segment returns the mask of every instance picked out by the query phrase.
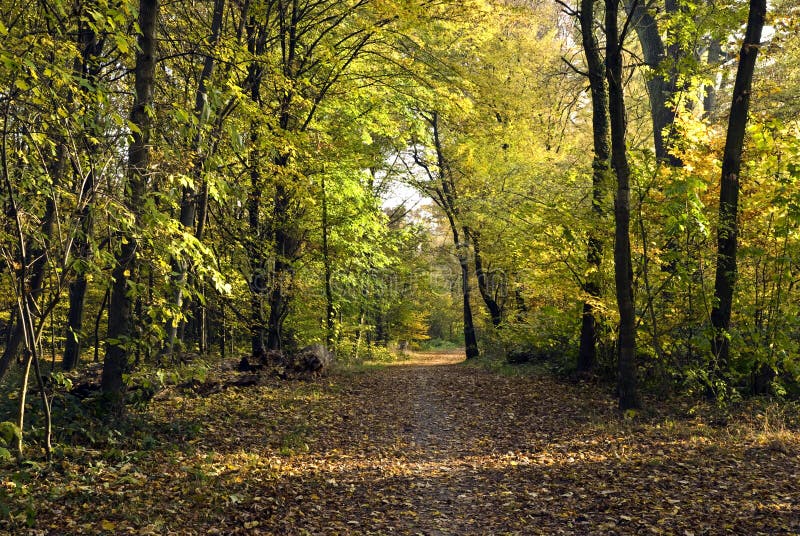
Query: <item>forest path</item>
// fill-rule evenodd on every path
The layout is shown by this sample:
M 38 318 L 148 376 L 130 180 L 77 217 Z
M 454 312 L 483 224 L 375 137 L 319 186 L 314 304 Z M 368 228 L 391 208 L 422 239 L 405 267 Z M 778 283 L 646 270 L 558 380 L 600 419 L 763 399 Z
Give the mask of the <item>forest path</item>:
M 697 419 L 652 416 L 635 423 L 619 420 L 612 396 L 593 385 L 564 383 L 547 376 L 505 376 L 462 363 L 459 354 L 417 354 L 407 362 L 338 373 L 312 382 L 271 380 L 255 387 L 231 388 L 204 396 L 178 389 L 158 398 L 145 414 L 148 433 L 135 450 L 90 451 L 66 460 L 35 483 L 30 499 L 38 506 L 34 534 L 186 534 L 365 535 L 638 534 L 800 534 L 800 450 L 795 432 L 753 432 L 753 427 L 716 429 Z M 25 534 L 24 524 L 9 533 Z
M 710 428 L 635 426 L 619 421 L 613 397 L 588 384 L 566 384 L 549 377 L 510 377 L 462 364 L 463 353 L 414 353 L 410 360 L 334 379 L 307 421 L 308 452 L 292 456 L 281 466 L 282 477 L 262 493 L 270 506 L 254 516 L 262 530 L 278 534 L 415 534 L 430 535 L 571 534 L 659 534 L 770 533 L 779 530 L 800 532 L 800 513 L 797 453 L 721 443 Z M 792 474 L 775 482 L 775 471 Z

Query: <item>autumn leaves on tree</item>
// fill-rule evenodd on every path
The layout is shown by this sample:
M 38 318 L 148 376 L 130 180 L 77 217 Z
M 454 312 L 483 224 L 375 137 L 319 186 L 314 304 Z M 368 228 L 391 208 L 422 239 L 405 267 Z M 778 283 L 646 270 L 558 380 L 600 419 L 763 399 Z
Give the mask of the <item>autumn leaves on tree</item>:
M 431 4 L 383 0 L 270 0 L 159 3 L 142 2 L 4 5 L 0 27 L 0 104 L 2 136 L 2 354 L 0 373 L 14 390 L 26 391 L 31 371 L 43 383 L 45 355 L 65 371 L 83 370 L 86 359 L 102 357 L 102 412 L 124 414 L 127 389 L 184 359 L 292 351 L 322 341 L 344 359 L 389 356 L 394 350 L 435 345 L 463 347 L 469 359 L 554 360 L 560 370 L 616 379 L 620 410 L 636 409 L 651 386 L 724 397 L 753 392 L 791 393 L 798 391 L 798 152 L 797 94 L 780 81 L 797 80 L 798 10 L 791 2 L 742 2 L 591 0 L 545 3 L 480 0 Z

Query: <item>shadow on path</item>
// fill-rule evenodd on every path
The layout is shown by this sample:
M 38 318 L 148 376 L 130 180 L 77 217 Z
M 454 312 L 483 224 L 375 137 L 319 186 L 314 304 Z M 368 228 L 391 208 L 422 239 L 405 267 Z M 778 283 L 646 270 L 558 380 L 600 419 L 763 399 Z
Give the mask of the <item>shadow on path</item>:
M 36 530 L 32 534 L 64 534 L 63 503 L 97 522 L 66 528 L 67 533 L 105 534 L 100 520 L 136 534 L 414 535 L 591 534 L 800 534 L 800 453 L 790 441 L 779 447 L 730 432 L 713 430 L 699 422 L 656 421 L 634 424 L 619 420 L 611 396 L 590 384 L 567 384 L 548 377 L 506 377 L 460 363 L 462 353 L 418 354 L 399 364 L 307 382 L 281 382 L 245 389 L 230 389 L 207 397 L 175 396 L 153 408 L 154 422 L 188 431 L 185 437 L 166 431 L 159 447 L 140 453 L 135 461 L 121 461 L 110 470 L 101 463 L 70 468 L 87 478 L 105 482 L 103 489 L 75 484 L 75 474 L 66 479 L 57 503 L 42 503 L 42 526 L 50 515 L 59 531 Z

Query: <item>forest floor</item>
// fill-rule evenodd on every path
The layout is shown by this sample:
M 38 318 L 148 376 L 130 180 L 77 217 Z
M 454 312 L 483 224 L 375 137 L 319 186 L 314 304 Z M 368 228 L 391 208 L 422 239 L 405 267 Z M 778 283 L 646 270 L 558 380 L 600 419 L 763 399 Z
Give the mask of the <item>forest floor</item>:
M 684 412 L 620 418 L 612 395 L 595 384 L 563 382 L 543 375 L 505 375 L 461 363 L 458 354 L 415 354 L 410 361 L 340 372 L 312 381 L 268 380 L 252 387 L 231 387 L 211 394 L 175 388 L 160 393 L 143 414 L 147 432 L 120 439 L 116 448 L 68 450 L 51 467 L 28 468 L 29 479 L 5 480 L 5 498 L 13 497 L 11 514 L 0 528 L 13 534 L 402 534 L 417 535 L 586 534 L 800 534 L 800 436 L 767 411 L 721 423 Z M 13 511 L 27 505 L 27 515 Z

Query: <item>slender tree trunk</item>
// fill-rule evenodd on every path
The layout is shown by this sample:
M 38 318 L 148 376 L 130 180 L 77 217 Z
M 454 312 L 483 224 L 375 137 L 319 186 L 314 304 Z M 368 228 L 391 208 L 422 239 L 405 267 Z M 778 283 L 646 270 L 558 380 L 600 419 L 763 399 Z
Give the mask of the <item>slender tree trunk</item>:
M 456 243 L 457 254 L 461 270 L 461 276 L 463 303 L 465 350 L 466 358 L 471 359 L 479 356 L 479 352 L 471 307 L 471 296 L 469 278 L 469 271 L 468 258 L 465 244 L 460 244 L 457 230 L 454 227 L 453 232 Z
M 24 453 L 24 444 L 23 439 L 26 408 L 26 402 L 28 389 L 30 378 L 30 373 L 33 357 L 32 353 L 24 352 L 25 360 L 24 358 L 23 375 L 18 397 L 19 401 L 17 419 L 17 425 L 20 431 L 17 441 L 17 457 L 18 461 L 22 461 Z
M 479 356 L 479 352 L 471 307 L 471 290 L 469 280 L 468 245 L 466 242 L 462 242 L 459 234 L 457 225 L 454 218 L 451 214 L 447 214 L 453 236 L 456 252 L 456 256 L 459 263 L 461 274 L 461 285 L 463 304 L 464 337 L 465 343 L 465 354 L 467 359 L 475 358 Z
M 12 338 L 15 331 L 14 329 L 16 324 L 17 307 L 12 307 L 9 314 L 9 321 L 6 328 L 5 339 L 5 346 L 8 346 Z
M 220 310 L 221 324 L 221 329 L 219 342 L 220 344 L 220 357 L 223 362 L 226 358 L 226 356 L 227 329 L 228 329 L 226 320 L 225 309 L 225 303 L 222 301 Z
M 517 312 L 516 314 L 516 318 L 518 322 L 524 322 L 526 313 L 528 312 L 528 307 L 525 301 L 521 288 L 518 287 L 514 289 L 514 296 L 515 304 Z
M 705 86 L 705 93 L 703 103 L 704 117 L 714 117 L 717 106 L 717 82 L 715 80 Z M 707 58 L 708 67 L 717 70 L 722 56 L 722 50 L 720 42 L 716 39 L 710 38 L 709 47 Z
M 438 172 L 438 187 L 433 188 L 436 194 L 435 202 L 442 208 L 448 220 L 453 236 L 456 254 L 461 270 L 461 281 L 463 304 L 465 350 L 466 358 L 471 359 L 479 356 L 479 352 L 471 307 L 471 291 L 469 281 L 468 244 L 465 236 L 463 243 L 460 236 L 458 223 L 459 209 L 457 202 L 457 194 L 445 156 L 440 135 L 439 114 L 433 111 L 427 120 L 432 130 L 433 138 L 437 159 L 436 168 Z M 426 167 L 430 171 L 430 167 Z
M 275 260 L 270 278 L 272 287 L 268 299 L 270 311 L 267 326 L 267 347 L 271 350 L 281 350 L 284 344 L 283 335 L 283 323 L 288 314 L 293 282 L 293 266 L 301 244 L 297 227 L 290 210 L 292 203 L 291 185 L 284 184 L 284 177 L 277 177 L 273 202 L 272 224 L 273 228 L 273 253 Z M 286 91 L 280 106 L 279 125 L 283 131 L 291 131 L 291 118 L 290 111 L 293 95 L 291 91 Z M 289 58 L 285 67 L 290 73 L 293 63 L 292 57 L 296 44 L 293 27 L 289 30 Z M 281 154 L 274 161 L 275 168 L 281 170 L 289 168 L 290 158 L 289 154 Z M 296 20 L 297 3 L 293 1 L 292 22 Z
M 332 347 L 334 338 L 334 316 L 335 314 L 331 281 L 332 277 L 332 271 L 328 239 L 329 235 L 328 207 L 326 185 L 324 172 L 321 179 L 322 201 L 322 251 L 324 270 L 324 282 L 326 302 L 325 318 L 326 338 L 326 343 L 329 349 Z
M 625 8 L 641 45 L 643 58 L 651 73 L 646 83 L 648 90 L 653 133 L 655 157 L 658 162 L 673 167 L 683 167 L 683 162 L 670 151 L 675 133 L 674 123 L 676 115 L 673 100 L 678 91 L 678 63 L 684 53 L 680 41 L 674 36 L 666 36 L 670 43 L 666 46 L 654 14 L 662 8 L 644 0 L 624 0 Z M 675 273 L 679 255 L 675 238 L 670 236 L 663 245 L 664 255 L 660 270 L 667 273 Z M 682 8 L 678 0 L 663 0 L 663 9 L 669 16 L 676 13 Z M 670 288 L 664 288 L 663 295 L 666 302 L 672 302 L 672 293 Z M 669 68 L 665 69 L 664 60 L 670 60 Z
M 250 283 L 251 313 L 250 325 L 251 343 L 251 355 L 257 356 L 263 353 L 265 349 L 264 342 L 264 324 L 262 306 L 262 294 L 268 287 L 260 241 L 262 235 L 260 219 L 261 201 L 261 179 L 258 161 L 258 150 L 254 148 L 251 152 L 251 169 L 250 173 L 251 177 L 250 196 L 248 207 L 249 221 L 248 255 L 250 259 L 253 275 Z M 258 139 L 255 129 L 251 135 L 251 142 L 255 145 Z
M 204 108 L 208 106 L 207 99 L 207 83 L 213 73 L 215 65 L 215 57 L 213 53 L 220 39 L 225 4 L 225 0 L 215 0 L 209 39 L 210 52 L 204 57 L 203 65 L 195 95 L 194 114 L 199 120 L 203 113 Z M 179 222 L 186 232 L 194 231 L 198 206 L 205 200 L 198 198 L 198 193 L 193 185 L 183 187 L 180 209 Z M 174 291 L 173 304 L 176 310 L 180 312 L 184 309 L 183 294 L 187 281 L 188 266 L 186 262 L 175 258 L 172 261 Z M 202 177 L 206 156 L 201 154 L 201 125 L 193 137 L 190 152 L 194 160 L 192 177 L 195 184 L 201 184 L 200 192 L 203 197 L 207 196 L 207 189 Z M 167 324 L 167 339 L 162 353 L 168 355 L 172 354 L 177 334 L 178 323 L 173 320 Z
M 22 461 L 23 451 L 23 442 L 24 418 L 26 410 L 26 398 L 31 364 L 33 363 L 43 405 L 45 420 L 45 446 L 48 462 L 51 458 L 51 439 L 52 425 L 50 407 L 39 364 L 40 348 L 39 342 L 44 324 L 44 317 L 36 330 L 33 309 L 35 305 L 36 296 L 33 292 L 36 287 L 27 285 L 28 273 L 28 258 L 26 242 L 14 188 L 8 172 L 6 133 L 4 132 L 2 143 L 2 155 L 0 165 L 3 181 L 8 199 L 7 214 L 13 217 L 16 233 L 16 240 L 19 254 L 18 261 L 20 265 L 18 276 L 17 304 L 18 322 L 22 331 L 25 345 L 25 368 L 19 397 L 18 424 L 19 431 L 18 442 L 18 459 Z M 42 257 L 36 257 L 32 268 L 36 270 L 37 262 L 46 263 L 46 243 Z M 54 189 L 51 198 L 54 211 L 56 193 Z M 53 168 L 58 168 L 58 161 L 63 159 L 57 157 Z M 13 270 L 12 264 L 7 257 L 9 271 Z M 50 169 L 51 173 L 60 169 Z M 37 287 L 41 288 L 41 281 Z M 8 114 L 8 106 L 5 113 Z
M 649 3 L 642 0 L 624 0 L 625 6 L 637 35 L 642 51 L 644 61 L 654 74 L 647 80 L 647 84 L 653 130 L 655 156 L 660 161 L 664 161 L 673 166 L 683 165 L 679 159 L 669 153 L 668 139 L 676 115 L 669 102 L 676 90 L 677 72 L 675 66 L 666 74 L 661 74 L 662 63 L 668 56 L 656 19 L 651 12 L 652 8 Z M 665 8 L 668 13 L 676 12 L 677 7 L 675 0 L 665 0 Z M 677 60 L 676 56 L 680 51 L 677 46 L 670 47 L 669 54 Z
M 607 38 L 606 69 L 609 92 L 609 110 L 611 141 L 611 163 L 617 178 L 617 187 L 614 206 L 615 220 L 615 240 L 614 253 L 616 296 L 620 318 L 618 346 L 618 381 L 619 409 L 624 410 L 640 407 L 637 389 L 637 375 L 635 359 L 635 318 L 630 241 L 630 171 L 626 151 L 626 132 L 623 75 L 622 43 L 625 39 L 620 34 L 618 23 L 620 0 L 606 0 L 606 32 Z
M 150 143 L 152 123 L 151 112 L 155 85 L 156 43 L 157 20 L 159 8 L 158 0 L 140 0 L 138 21 L 140 30 L 134 75 L 135 96 L 131 114 L 131 123 L 136 127 L 131 134 L 132 139 L 128 152 L 128 170 L 127 174 L 129 193 L 126 197 L 126 206 L 136 217 L 137 226 L 144 199 L 150 153 Z M 137 268 L 137 233 L 129 229 L 122 233 L 122 242 L 112 274 L 113 284 L 111 289 L 108 319 L 108 344 L 104 361 L 101 383 L 101 389 L 108 402 L 107 411 L 111 415 L 123 413 L 125 392 L 123 376 L 129 369 L 132 345 L 135 335 L 133 320 L 132 299 L 127 285 Z
M 609 139 L 608 96 L 606 88 L 605 68 L 594 32 L 594 4 L 596 0 L 581 0 L 580 21 L 583 48 L 586 58 L 592 105 L 593 146 L 594 154 L 592 166 L 592 210 L 593 224 L 588 237 L 587 260 L 590 269 L 583 288 L 590 298 L 584 301 L 583 307 L 577 370 L 581 373 L 590 372 L 597 364 L 597 300 L 601 297 L 600 274 L 603 251 L 602 224 L 606 212 L 605 201 L 608 190 L 609 162 Z
M 104 294 L 95 319 L 94 332 L 94 357 L 93 361 L 96 363 L 99 362 L 100 340 L 99 335 L 99 331 L 104 309 L 105 309 L 110 297 L 110 288 L 107 288 Z
M 84 273 L 79 273 L 69 286 L 69 309 L 67 319 L 67 332 L 65 349 L 62 361 L 62 368 L 66 371 L 74 369 L 78 364 L 80 357 L 83 339 L 83 333 L 82 328 L 83 324 L 85 297 L 87 286 L 87 280 Z M 79 244 L 79 248 L 83 245 L 84 244 Z
M 352 353 L 351 357 L 353 361 L 357 361 L 360 349 L 361 342 L 363 337 L 363 329 L 364 331 L 366 312 L 364 303 L 362 302 L 359 309 L 359 322 L 355 334 L 355 339 Z
M 767 9 L 766 0 L 750 0 L 747 27 L 741 51 L 733 93 L 722 166 L 717 243 L 717 262 L 715 278 L 715 303 L 711 315 L 711 321 L 714 331 L 712 346 L 713 356 L 716 360 L 716 373 L 727 374 L 730 342 L 729 337 L 732 304 L 737 272 L 737 252 L 739 180 L 742 161 L 742 154 L 749 109 L 753 76 Z
M 274 200 L 273 222 L 275 227 L 274 236 L 275 254 L 275 261 L 271 279 L 271 290 L 268 300 L 270 311 L 267 326 L 267 348 L 271 350 L 281 350 L 284 344 L 283 335 L 283 323 L 288 313 L 289 302 L 293 276 L 293 263 L 299 247 L 299 241 L 294 235 L 294 224 L 290 220 L 289 208 L 291 201 L 291 197 L 286 187 L 279 183 L 276 187 L 276 192 Z M 280 166 L 287 166 L 287 159 L 282 159 Z
M 466 239 L 472 242 L 473 248 L 475 270 L 479 291 L 490 315 L 493 326 L 497 328 L 501 326 L 503 313 L 502 309 L 495 299 L 491 291 L 489 279 L 484 270 L 479 241 L 479 233 L 471 229 L 467 226 L 463 226 L 463 231 Z
M 251 339 L 251 355 L 257 356 L 264 352 L 265 348 L 264 334 L 265 330 L 262 307 L 263 294 L 268 288 L 269 283 L 262 242 L 265 238 L 261 218 L 261 205 L 263 184 L 260 160 L 262 156 L 259 147 L 259 126 L 254 119 L 250 126 L 250 152 L 249 156 L 250 176 L 250 190 L 248 194 L 248 236 L 245 243 L 253 275 L 250 284 L 250 299 L 251 305 L 249 330 Z M 248 52 L 256 59 L 264 53 L 266 30 L 258 24 L 254 16 L 251 16 L 246 26 Z M 248 68 L 248 74 L 244 84 L 253 104 L 261 106 L 260 90 L 264 71 L 260 61 L 252 61 Z
M 23 262 L 30 265 L 30 277 L 27 282 L 30 299 L 36 301 L 42 293 L 49 257 L 48 247 L 51 242 L 55 228 L 55 223 L 57 215 L 57 207 L 56 198 L 58 185 L 63 175 L 65 160 L 64 145 L 60 142 L 57 147 L 57 153 L 48 166 L 48 173 L 52 182 L 51 191 L 45 202 L 45 209 L 42 219 L 40 230 L 42 241 L 42 247 L 31 248 Z M 18 316 L 12 335 L 0 359 L 0 378 L 4 377 L 10 365 L 19 352 L 20 345 L 25 343 L 24 317 Z
M 4 377 L 10 367 L 13 360 L 18 354 L 20 345 L 23 341 L 23 335 L 22 326 L 19 319 L 12 325 L 9 327 L 10 331 L 10 335 L 7 339 L 7 343 L 4 349 L 2 356 L 0 356 L 0 378 Z
M 83 322 L 85 310 L 85 297 L 88 284 L 84 266 L 79 266 L 74 279 L 69 286 L 69 308 L 67 316 L 67 329 L 65 350 L 62 361 L 63 370 L 71 370 L 76 367 L 79 361 L 83 342 Z M 92 206 L 97 179 L 93 160 L 99 152 L 99 145 L 87 135 L 84 142 L 89 167 L 87 175 L 83 178 L 79 188 L 81 205 L 77 217 L 80 230 L 75 242 L 76 258 L 83 262 L 88 262 L 91 255 L 90 239 L 93 229 Z M 98 39 L 97 34 L 88 24 L 79 29 L 77 41 L 81 51 L 81 61 L 77 62 L 74 71 L 88 81 L 90 86 L 96 86 L 101 67 L 97 60 L 102 52 L 104 41 Z M 87 114 L 96 117 L 96 110 L 86 110 Z M 97 130 L 96 121 L 91 128 Z M 88 92 L 85 87 L 81 87 L 84 93 Z

